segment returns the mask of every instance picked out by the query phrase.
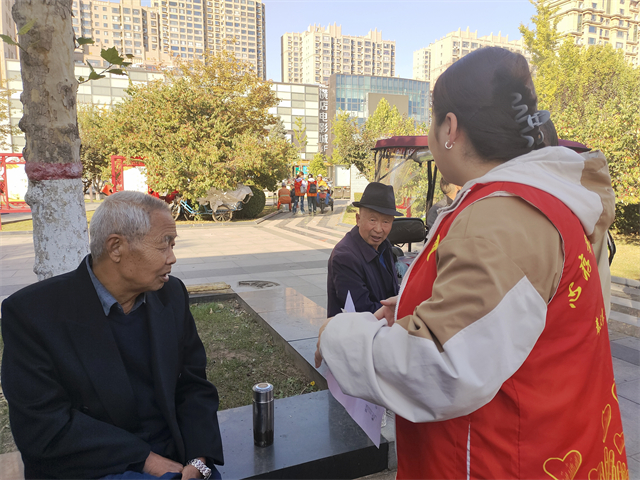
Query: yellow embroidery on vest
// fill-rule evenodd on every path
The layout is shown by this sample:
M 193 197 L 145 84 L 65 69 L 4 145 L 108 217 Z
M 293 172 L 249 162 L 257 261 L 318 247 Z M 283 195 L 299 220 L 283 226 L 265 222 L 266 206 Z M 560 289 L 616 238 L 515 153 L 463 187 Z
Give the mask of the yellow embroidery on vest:
M 437 249 L 439 245 L 440 237 L 439 235 L 438 235 L 427 257 L 427 261 L 429 261 L 429 259 L 432 253 L 434 253 Z
M 624 434 L 622 433 L 616 433 L 614 436 L 614 444 L 619 454 L 621 455 L 623 450 L 625 447 L 625 443 Z
M 596 325 L 597 334 L 600 334 L 600 332 L 602 328 L 606 322 L 606 320 L 603 309 L 601 309 L 601 313 L 599 317 L 596 317 L 595 321 Z
M 572 289 L 574 285 L 573 281 L 569 286 L 568 291 L 569 289 L 569 295 L 568 293 L 569 301 L 569 306 L 572 308 L 576 308 L 574 302 L 576 302 L 579 298 L 581 294 L 582 289 L 578 286 L 575 290 Z
M 571 450 L 562 458 L 550 458 L 545 461 L 543 465 L 544 470 L 553 480 L 573 480 L 582 463 L 582 455 L 576 450 Z
M 590 276 L 592 267 L 591 266 L 589 260 L 585 258 L 584 254 L 580 254 L 578 258 L 581 260 L 579 268 L 581 268 L 582 269 L 584 278 L 588 281 Z
M 612 416 L 611 404 L 607 404 L 602 413 L 603 440 L 603 444 L 606 440 L 606 439 L 611 420 Z
M 605 445 L 604 450 L 604 460 L 599 463 L 598 467 L 594 468 L 589 471 L 588 478 L 590 480 L 609 480 L 613 479 L 618 480 L 629 480 L 629 474 L 627 464 L 616 459 L 614 450 L 609 450 Z M 625 448 L 623 444 L 621 448 Z M 620 453 L 623 449 L 619 449 Z M 617 444 L 615 449 L 618 449 Z
M 587 249 L 587 250 L 590 254 L 593 253 L 592 250 L 591 244 L 586 235 L 584 237 Z

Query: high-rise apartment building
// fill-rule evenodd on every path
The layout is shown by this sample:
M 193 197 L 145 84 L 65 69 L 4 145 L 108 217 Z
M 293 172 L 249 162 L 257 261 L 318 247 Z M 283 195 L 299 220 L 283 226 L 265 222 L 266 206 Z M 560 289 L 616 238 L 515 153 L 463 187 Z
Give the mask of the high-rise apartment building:
M 134 56 L 131 61 L 135 64 L 159 64 L 162 60 L 160 37 L 160 19 L 158 2 L 154 1 L 151 7 L 141 6 L 140 0 L 123 0 L 118 3 L 101 0 L 74 0 L 72 6 L 73 17 L 72 22 L 76 36 L 94 38 L 94 45 L 85 45 L 76 50 L 75 59 L 78 63 L 88 62 L 95 67 L 101 67 L 106 65 L 100 54 L 101 50 L 115 47 L 124 54 L 130 54 Z
M 396 46 L 395 41 L 383 40 L 381 32 L 374 29 L 365 36 L 353 36 L 343 35 L 341 27 L 334 24 L 327 27 L 311 26 L 303 33 L 285 33 L 281 38 L 281 61 L 282 81 L 286 83 L 305 83 L 309 84 L 328 83 L 331 74 L 371 75 L 390 77 L 395 76 Z
M 247 0 L 206 0 L 206 47 L 208 52 L 212 54 L 225 49 L 234 53 L 236 57 L 248 62 L 253 65 L 255 71 L 260 78 L 266 79 L 266 48 L 265 25 L 265 6 L 261 1 Z M 185 2 L 197 2 L 200 0 L 181 0 Z M 177 3 L 169 1 L 169 5 Z M 162 0 L 163 6 L 166 2 Z
M 640 62 L 639 42 L 640 8 L 638 0 L 547 0 L 546 2 L 550 7 L 559 9 L 555 15 L 559 19 L 557 27 L 558 31 L 564 35 L 573 37 L 578 45 L 602 45 L 609 44 L 615 48 L 623 51 L 626 59 L 634 65 L 638 66 Z
M 96 43 L 78 48 L 75 53 L 76 63 L 88 62 L 95 67 L 107 66 L 100 56 L 101 49 L 115 47 L 124 54 L 134 55 L 131 61 L 134 65 L 171 65 L 177 57 L 187 61 L 201 58 L 205 52 L 212 54 L 224 50 L 233 52 L 236 57 L 250 63 L 259 77 L 266 80 L 265 5 L 258 0 L 151 0 L 151 6 L 141 6 L 141 0 L 122 0 L 118 2 L 103 0 L 74 0 L 72 4 L 72 22 L 76 37 L 92 37 Z M 3 32 L 15 38 L 15 24 L 11 16 L 11 6 L 14 0 L 0 0 Z M 17 48 L 3 43 L 0 54 L 3 66 L 6 60 L 18 58 Z
M 508 36 L 495 35 L 491 34 L 486 36 L 478 37 L 477 31 L 472 32 L 468 29 L 455 31 L 450 33 L 426 47 L 414 52 L 413 61 L 413 78 L 418 80 L 429 81 L 432 89 L 438 77 L 453 63 L 469 53 L 479 48 L 491 46 L 501 47 L 528 56 L 525 52 L 522 39 L 514 40 L 509 40 Z
M 413 74 L 412 78 L 415 79 L 425 81 L 430 81 L 431 55 L 431 51 L 429 47 L 427 47 L 413 52 Z
M 16 37 L 16 27 L 11 14 L 11 9 L 14 0 L 0 0 L 1 12 L 0 11 L 2 32 L 0 33 L 8 35 L 15 39 Z M 0 61 L 2 65 L 5 65 L 5 60 L 18 59 L 17 47 L 3 42 L 0 48 Z M 6 81 L 6 75 L 3 71 L 0 80 L 2 81 Z

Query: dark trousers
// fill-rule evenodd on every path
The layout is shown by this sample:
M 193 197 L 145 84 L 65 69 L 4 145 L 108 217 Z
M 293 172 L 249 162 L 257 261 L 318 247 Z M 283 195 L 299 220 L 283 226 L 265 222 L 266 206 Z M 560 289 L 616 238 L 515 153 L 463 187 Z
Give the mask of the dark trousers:
M 317 210 L 317 196 L 308 196 L 308 207 L 310 214 L 312 209 L 315 214 Z

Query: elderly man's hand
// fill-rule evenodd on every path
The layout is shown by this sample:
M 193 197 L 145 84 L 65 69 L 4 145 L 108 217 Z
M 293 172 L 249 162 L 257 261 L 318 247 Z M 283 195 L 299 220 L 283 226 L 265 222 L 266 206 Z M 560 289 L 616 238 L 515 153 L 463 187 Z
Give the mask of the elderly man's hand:
M 146 460 L 143 468 L 143 472 L 149 474 L 159 477 L 169 472 L 176 473 L 181 473 L 183 470 L 183 466 L 179 463 L 173 461 L 167 458 L 161 456 L 153 452 L 150 452 Z
M 397 302 L 397 296 L 394 296 L 380 302 L 383 306 L 374 313 L 375 317 L 379 320 L 386 319 L 389 327 L 393 325 L 395 321 L 395 309 Z
M 323 332 L 326 327 L 333 317 L 331 317 L 326 320 L 320 328 L 318 338 L 317 345 L 317 349 L 314 356 L 315 362 L 315 367 L 318 368 L 321 366 L 322 360 L 322 356 L 320 350 L 320 339 Z

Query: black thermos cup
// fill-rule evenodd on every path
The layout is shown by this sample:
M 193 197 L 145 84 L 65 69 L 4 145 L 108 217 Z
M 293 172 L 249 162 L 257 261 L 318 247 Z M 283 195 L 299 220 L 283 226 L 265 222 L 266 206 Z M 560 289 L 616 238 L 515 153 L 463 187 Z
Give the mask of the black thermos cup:
M 274 399 L 273 386 L 268 383 L 264 382 L 253 385 L 253 422 L 254 444 L 260 447 L 266 447 L 273 444 L 274 436 Z

